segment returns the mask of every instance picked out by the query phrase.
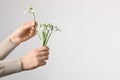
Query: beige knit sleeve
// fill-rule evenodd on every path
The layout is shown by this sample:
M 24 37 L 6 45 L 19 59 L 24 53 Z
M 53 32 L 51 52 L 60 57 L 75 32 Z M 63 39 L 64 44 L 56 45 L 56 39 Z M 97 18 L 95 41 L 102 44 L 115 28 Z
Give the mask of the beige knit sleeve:
M 9 40 L 9 37 L 7 37 L 2 43 L 1 41 L 0 48 L 0 60 L 4 59 L 16 46 L 17 48 L 17 44 L 16 44 Z
M 21 63 L 20 59 L 14 59 L 10 60 L 4 60 L 0 61 L 0 77 L 1 77 L 15 73 L 22 71 L 21 64 Z
M 4 60 L 3 59 L 8 55 L 9 55 L 10 52 L 16 47 L 17 47 L 17 44 L 16 44 L 9 40 L 8 36 L 0 45 L 0 77 L 1 77 L 11 74 L 16 73 L 22 71 L 22 68 L 20 59 Z

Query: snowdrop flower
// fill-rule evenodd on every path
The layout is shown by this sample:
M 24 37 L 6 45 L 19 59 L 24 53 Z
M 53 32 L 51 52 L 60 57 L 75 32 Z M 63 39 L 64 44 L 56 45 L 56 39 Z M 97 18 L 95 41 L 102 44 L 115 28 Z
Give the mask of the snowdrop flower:
M 32 7 L 32 5 L 28 10 L 24 11 L 24 14 L 28 13 L 33 15 L 34 20 L 36 23 L 36 27 L 37 25 L 37 24 L 35 16 L 35 12 Z
M 29 9 L 24 12 L 24 13 L 28 13 L 32 14 L 33 17 L 35 22 L 36 22 L 36 27 L 37 25 L 36 30 L 37 32 L 39 37 L 42 42 L 43 47 L 44 46 L 47 46 L 47 44 L 49 40 L 49 39 L 54 31 L 59 31 L 61 30 L 57 28 L 59 27 L 53 25 L 50 23 L 46 23 L 40 24 L 40 25 L 39 27 L 35 17 L 35 12 L 31 6 Z
M 47 24 L 47 28 L 49 31 L 53 31 L 53 25 L 49 23 Z
M 56 25 L 54 28 L 55 31 L 61 31 Z
M 33 8 L 31 6 L 28 10 L 24 11 L 24 14 L 28 13 L 33 14 L 34 12 Z

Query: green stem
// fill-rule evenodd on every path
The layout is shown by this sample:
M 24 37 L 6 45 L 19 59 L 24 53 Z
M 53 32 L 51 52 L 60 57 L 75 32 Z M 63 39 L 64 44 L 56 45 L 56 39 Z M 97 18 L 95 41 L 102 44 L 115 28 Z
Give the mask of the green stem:
M 46 35 L 44 31 L 42 31 L 42 45 L 45 46 L 45 41 Z
M 47 46 L 47 41 L 49 34 L 49 29 L 46 36 L 45 46 L 46 44 Z
M 48 30 L 45 37 L 43 45 L 44 46 L 48 45 L 46 44 L 48 43 L 46 43 L 49 32 L 49 30 Z
M 35 22 L 36 22 L 35 13 L 33 13 L 33 17 Z
M 38 30 L 37 29 L 37 33 L 40 40 L 41 40 L 40 34 Z
M 53 31 L 51 31 L 47 38 L 45 46 L 46 45 L 47 45 L 48 42 L 51 35 Z

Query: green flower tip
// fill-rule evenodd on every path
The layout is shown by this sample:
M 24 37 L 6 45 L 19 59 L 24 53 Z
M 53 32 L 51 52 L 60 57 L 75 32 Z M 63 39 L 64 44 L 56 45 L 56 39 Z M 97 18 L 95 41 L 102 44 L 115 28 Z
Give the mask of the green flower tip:
M 62 31 L 56 26 L 54 27 L 55 31 Z
M 48 23 L 39 24 L 41 25 L 39 27 L 35 17 L 35 12 L 33 8 L 32 9 L 32 5 L 28 10 L 24 11 L 24 13 L 28 13 L 32 14 L 33 17 L 35 22 L 36 28 L 36 30 L 40 39 L 41 41 L 42 39 L 42 45 L 45 46 L 46 46 L 49 40 L 49 39 L 53 33 L 53 32 L 57 31 L 61 31 L 58 27 L 53 25 L 54 24 Z
M 34 12 L 33 7 L 32 9 L 32 5 L 28 10 L 24 11 L 24 14 L 28 13 L 33 14 Z
M 54 24 L 48 23 L 42 23 L 44 24 L 40 24 L 40 28 L 42 29 L 46 29 L 50 31 L 54 31 L 52 30 L 57 31 L 61 31 L 58 27 L 53 25 Z

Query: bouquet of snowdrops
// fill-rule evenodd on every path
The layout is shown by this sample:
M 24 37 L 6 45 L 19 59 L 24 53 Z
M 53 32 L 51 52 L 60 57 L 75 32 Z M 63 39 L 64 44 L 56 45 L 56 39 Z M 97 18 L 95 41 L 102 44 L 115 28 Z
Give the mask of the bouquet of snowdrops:
M 35 12 L 33 8 L 31 6 L 29 9 L 24 12 L 24 13 L 28 13 L 32 14 L 34 20 L 36 24 L 36 30 L 39 37 L 42 42 L 43 47 L 44 46 L 47 46 L 47 44 L 49 40 L 50 36 L 51 38 L 52 33 L 56 31 L 60 31 L 60 29 L 56 26 L 55 26 L 50 23 L 45 23 L 38 25 L 38 22 L 36 21 Z

